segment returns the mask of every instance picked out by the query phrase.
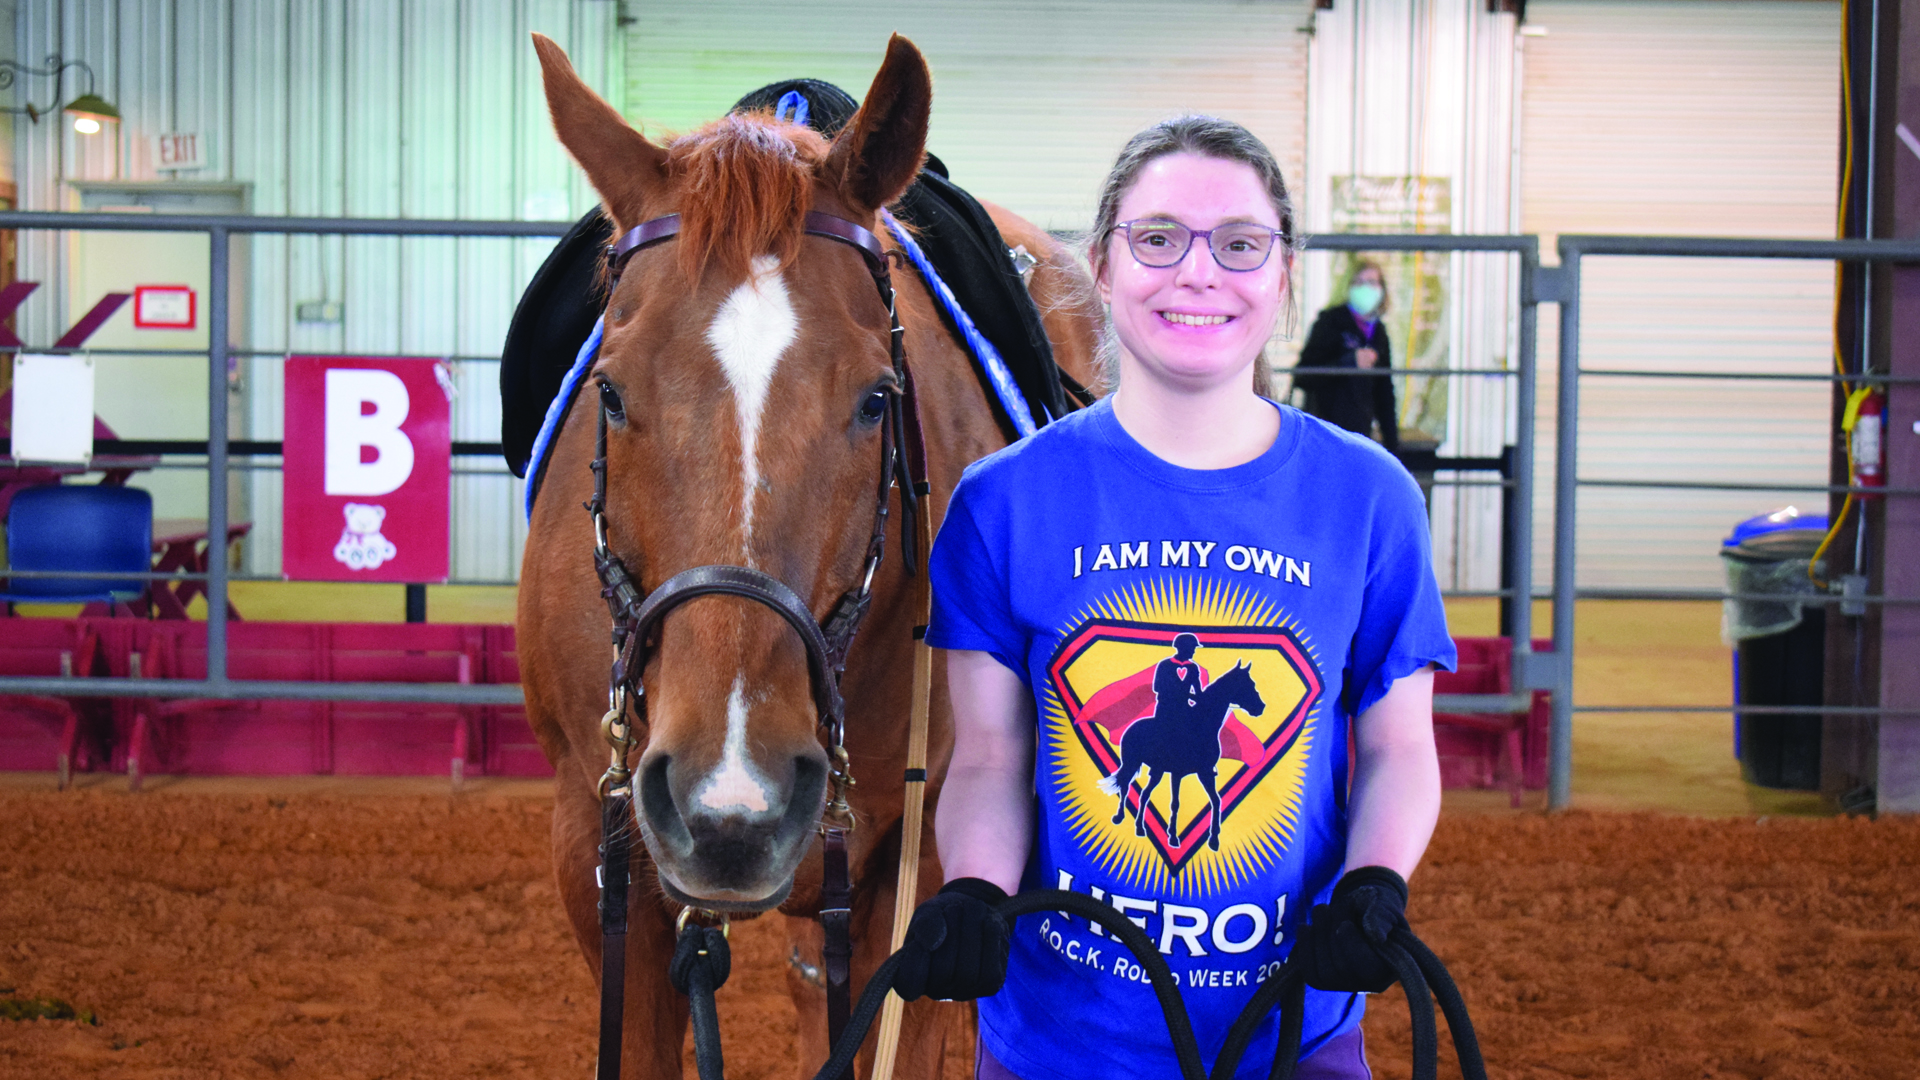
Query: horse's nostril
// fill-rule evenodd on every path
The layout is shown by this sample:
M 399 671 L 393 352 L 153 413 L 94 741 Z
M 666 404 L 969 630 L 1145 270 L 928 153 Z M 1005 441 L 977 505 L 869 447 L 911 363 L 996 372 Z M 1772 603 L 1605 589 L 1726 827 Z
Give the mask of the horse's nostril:
M 643 764 L 638 789 L 641 810 L 653 835 L 674 848 L 683 849 L 691 845 L 692 839 L 672 796 L 669 778 L 672 759 L 669 755 L 661 754 Z
M 797 832 L 803 834 L 811 832 L 817 822 L 824 801 L 827 781 L 827 770 L 823 755 L 805 755 L 794 758 L 793 784 L 780 830 L 783 837 L 789 839 Z

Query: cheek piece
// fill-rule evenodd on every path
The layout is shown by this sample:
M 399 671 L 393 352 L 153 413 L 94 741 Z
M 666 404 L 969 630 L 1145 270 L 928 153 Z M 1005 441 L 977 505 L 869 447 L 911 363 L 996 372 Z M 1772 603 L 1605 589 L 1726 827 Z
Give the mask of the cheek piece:
M 1404 914 L 1409 890 L 1403 878 L 1387 867 L 1371 866 L 1351 870 L 1339 880 L 1328 903 L 1315 906 L 1294 953 L 1302 961 L 1306 985 L 1323 991 L 1381 993 L 1399 978 L 1381 951 L 1396 928 L 1410 930 Z

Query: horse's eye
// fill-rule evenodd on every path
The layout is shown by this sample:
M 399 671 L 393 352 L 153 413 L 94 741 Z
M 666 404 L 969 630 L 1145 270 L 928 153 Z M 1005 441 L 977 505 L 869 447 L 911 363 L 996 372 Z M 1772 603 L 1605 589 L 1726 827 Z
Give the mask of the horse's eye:
M 874 391 L 863 400 L 858 413 L 859 420 L 864 424 L 871 425 L 879 423 L 885 414 L 889 399 L 884 391 Z
M 601 406 L 609 418 L 616 421 L 624 420 L 624 406 L 617 390 L 610 383 L 602 382 L 599 385 L 599 394 Z

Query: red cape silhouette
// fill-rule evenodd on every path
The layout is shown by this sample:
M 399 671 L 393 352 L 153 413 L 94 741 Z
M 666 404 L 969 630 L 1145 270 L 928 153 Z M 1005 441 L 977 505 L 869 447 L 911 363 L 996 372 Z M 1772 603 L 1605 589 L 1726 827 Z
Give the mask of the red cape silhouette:
M 1127 728 L 1138 721 L 1152 717 L 1157 699 L 1152 685 L 1155 668 L 1149 667 L 1134 675 L 1116 681 L 1098 691 L 1088 699 L 1078 714 L 1077 723 L 1096 726 L 1104 730 L 1110 743 L 1117 749 Z M 1247 763 L 1257 761 L 1265 749 L 1263 741 L 1230 711 L 1221 729 L 1219 737 L 1221 756 Z M 1200 680 L 1203 687 L 1211 681 L 1210 673 L 1201 666 Z

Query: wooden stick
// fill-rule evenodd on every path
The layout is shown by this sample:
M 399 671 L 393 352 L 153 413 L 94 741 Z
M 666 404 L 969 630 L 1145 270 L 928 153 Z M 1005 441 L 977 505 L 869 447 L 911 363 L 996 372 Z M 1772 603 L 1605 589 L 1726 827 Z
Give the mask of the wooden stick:
M 905 785 L 901 845 L 890 946 L 890 951 L 898 951 L 904 943 L 906 932 L 916 905 L 924 807 L 932 665 L 932 652 L 925 640 L 925 620 L 916 631 L 909 740 L 906 765 L 909 777 L 920 776 L 919 782 L 909 779 Z M 905 1003 L 897 994 L 889 993 L 883 1005 L 872 1080 L 893 1080 Z M 932 547 L 933 533 L 930 498 L 924 494 L 918 496 L 921 533 L 920 557 L 925 560 Z M 928 580 L 924 619 L 931 620 L 931 584 Z

